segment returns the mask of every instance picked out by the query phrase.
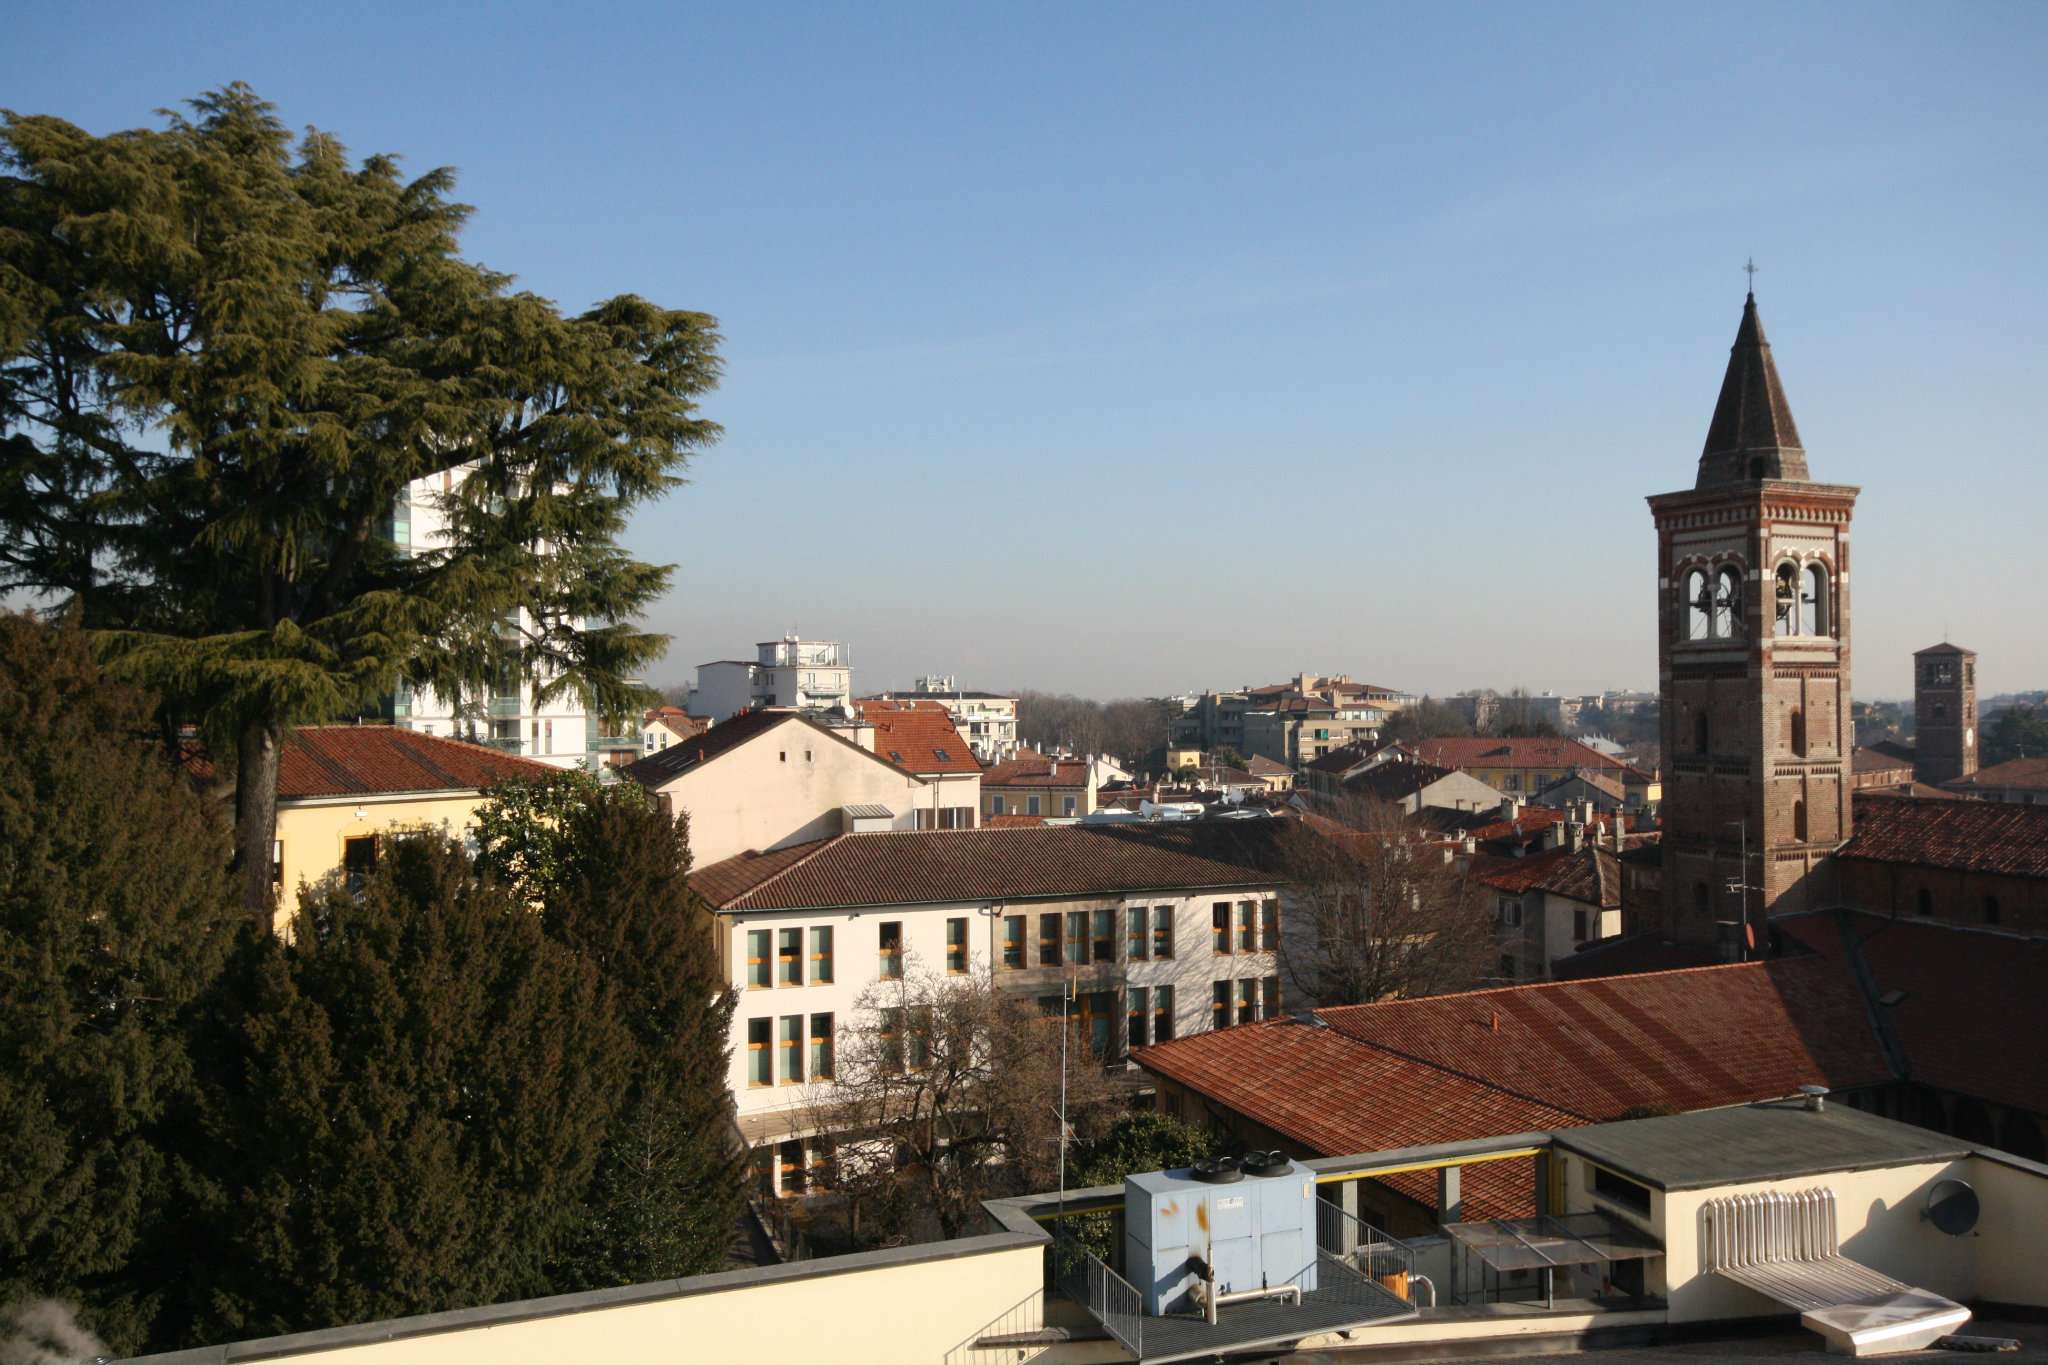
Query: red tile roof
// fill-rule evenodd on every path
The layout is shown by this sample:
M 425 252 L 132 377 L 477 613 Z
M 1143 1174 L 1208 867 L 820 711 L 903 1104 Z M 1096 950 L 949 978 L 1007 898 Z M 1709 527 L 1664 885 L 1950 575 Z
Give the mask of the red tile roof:
M 855 704 L 860 718 L 876 727 L 874 753 L 915 774 L 973 774 L 982 770 L 966 740 L 962 739 L 948 711 L 937 701 L 864 699 Z
M 1472 868 L 1474 876 L 1483 884 L 1497 891 L 1518 895 L 1535 888 L 1574 855 L 1568 848 L 1560 848 L 1533 853 L 1517 858 L 1488 855 L 1475 856 Z
M 1977 771 L 1974 775 L 1954 780 L 1944 785 L 1952 790 L 1965 791 L 1974 787 L 2048 789 L 2048 756 L 2020 757 Z
M 710 865 L 693 876 L 692 883 L 717 909 L 735 911 L 911 904 L 1059 896 L 1111 895 L 1124 891 L 1270 886 L 1278 882 L 1270 870 L 1277 821 L 1149 826 L 1073 826 L 942 831 L 900 831 L 837 836 L 769 854 L 747 854 Z
M 982 788 L 1041 787 L 1086 787 L 1090 765 L 1085 759 L 1053 759 L 1034 750 L 1020 749 L 1016 755 L 985 770 L 982 777 Z
M 1554 980 L 1573 980 L 1604 976 L 1630 975 L 1714 965 L 1719 961 L 1716 952 L 1710 948 L 1676 943 L 1665 939 L 1660 931 L 1646 931 L 1588 943 L 1566 957 L 1553 960 L 1550 971 Z
M 984 828 L 1020 828 L 1041 827 L 1046 824 L 1045 816 L 1011 813 L 986 816 L 981 823 Z
M 794 725 L 803 727 L 807 738 L 842 745 L 869 760 L 892 767 L 886 760 L 865 750 L 842 735 L 791 710 L 771 708 L 740 713 L 693 737 L 647 756 L 620 770 L 652 791 L 781 726 Z
M 1626 765 L 1576 740 L 1553 737 L 1443 737 L 1416 741 L 1413 747 L 1423 761 L 1451 768 L 1477 767 L 1566 769 L 1575 768 L 1620 772 Z
M 1533 884 L 1532 889 L 1606 909 L 1618 908 L 1620 904 L 1620 872 L 1617 856 L 1612 850 L 1600 846 L 1588 845 L 1573 853 Z
M 1275 761 L 1263 755 L 1253 755 L 1247 762 L 1246 767 L 1249 772 L 1260 777 L 1279 777 L 1292 775 L 1292 770 L 1284 764 Z
M 304 726 L 286 734 L 280 752 L 278 798 L 286 800 L 339 796 L 448 791 L 473 792 L 500 780 L 551 775 L 561 769 L 477 744 L 433 736 L 392 725 Z
M 1893 751 L 1893 746 L 1888 745 L 1882 746 L 1858 746 L 1852 752 L 1852 770 L 1859 775 L 1877 772 L 1911 771 L 1914 765 L 1914 759 L 1909 752 L 1903 755 Z
M 1863 799 L 1860 793 L 1854 808 L 1854 829 L 1851 839 L 1839 849 L 1836 857 L 2048 879 L 2048 807 L 1993 802 L 1896 798 Z

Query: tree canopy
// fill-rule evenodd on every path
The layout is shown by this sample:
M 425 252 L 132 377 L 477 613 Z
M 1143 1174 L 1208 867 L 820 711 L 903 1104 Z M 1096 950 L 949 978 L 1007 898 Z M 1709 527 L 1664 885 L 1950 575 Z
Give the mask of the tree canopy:
M 364 712 L 405 682 L 463 701 L 512 675 L 616 717 L 639 703 L 628 682 L 666 643 L 630 622 L 668 583 L 668 570 L 632 560 L 615 542 L 632 507 L 673 487 L 690 453 L 719 434 L 695 405 L 719 375 L 714 319 L 623 294 L 573 316 L 456 252 L 465 217 L 445 168 L 407 180 L 390 154 L 353 162 L 337 138 L 314 129 L 295 141 L 267 102 L 239 83 L 202 96 L 157 128 L 94 136 L 58 118 L 6 113 L 0 146 L 0 590 L 24 590 L 76 613 L 116 671 L 159 692 L 166 726 L 200 724 L 218 751 L 237 753 L 237 851 L 250 910 L 267 900 L 278 742 L 284 727 Z M 423 479 L 446 530 L 424 546 L 397 544 L 393 509 Z

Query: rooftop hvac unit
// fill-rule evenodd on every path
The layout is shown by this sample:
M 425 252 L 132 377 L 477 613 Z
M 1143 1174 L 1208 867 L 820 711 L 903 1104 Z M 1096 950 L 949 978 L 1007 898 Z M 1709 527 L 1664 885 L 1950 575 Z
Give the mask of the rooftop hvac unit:
M 1229 1158 L 1207 1160 L 1194 1167 L 1129 1176 L 1125 1184 L 1125 1268 L 1149 1315 L 1201 1310 L 1196 1288 L 1205 1282 L 1204 1267 L 1212 1268 L 1216 1294 L 1224 1296 L 1293 1284 L 1305 1293 L 1316 1288 L 1315 1184 L 1310 1172 L 1276 1152 L 1249 1155 L 1243 1165 Z

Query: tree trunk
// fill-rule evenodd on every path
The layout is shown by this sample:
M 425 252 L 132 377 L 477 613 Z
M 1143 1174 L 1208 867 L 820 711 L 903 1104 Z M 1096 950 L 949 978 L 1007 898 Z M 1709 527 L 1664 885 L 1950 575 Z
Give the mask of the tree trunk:
M 244 722 L 239 735 L 236 797 L 235 865 L 242 881 L 242 902 L 258 929 L 267 932 L 274 928 L 274 894 L 272 876 L 280 750 L 279 728 L 267 719 L 254 719 Z

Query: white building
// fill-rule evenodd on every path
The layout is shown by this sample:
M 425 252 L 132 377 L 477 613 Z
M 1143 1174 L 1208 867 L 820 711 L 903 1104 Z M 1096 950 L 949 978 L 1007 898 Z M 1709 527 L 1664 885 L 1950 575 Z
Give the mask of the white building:
M 740 1127 L 772 1185 L 795 1194 L 822 1156 L 804 1112 L 813 1087 L 831 1085 L 838 1039 L 865 989 L 910 971 L 949 976 L 991 975 L 999 987 L 1055 1004 L 1067 979 L 1075 981 L 1075 1023 L 1101 1056 L 1115 1059 L 1152 1041 L 1282 1014 L 1282 984 L 1274 950 L 1280 930 L 1279 889 L 1271 874 L 1232 854 L 1214 825 L 1184 824 L 1142 830 L 1050 827 L 854 834 L 699 865 L 691 883 L 714 909 L 729 977 L 738 993 L 730 1076 Z
M 698 681 L 690 696 L 689 713 L 716 723 L 751 707 L 782 707 L 800 709 L 833 709 L 848 706 L 852 699 L 850 651 L 844 642 L 805 641 L 792 632 L 779 640 L 758 643 L 756 661 L 718 660 L 698 665 Z
M 903 698 L 936 702 L 945 707 L 960 735 L 983 765 L 993 765 L 1012 757 L 1020 747 L 1018 731 L 1018 699 L 1011 695 L 958 689 L 954 675 L 933 675 L 918 678 L 912 691 L 896 695 Z

